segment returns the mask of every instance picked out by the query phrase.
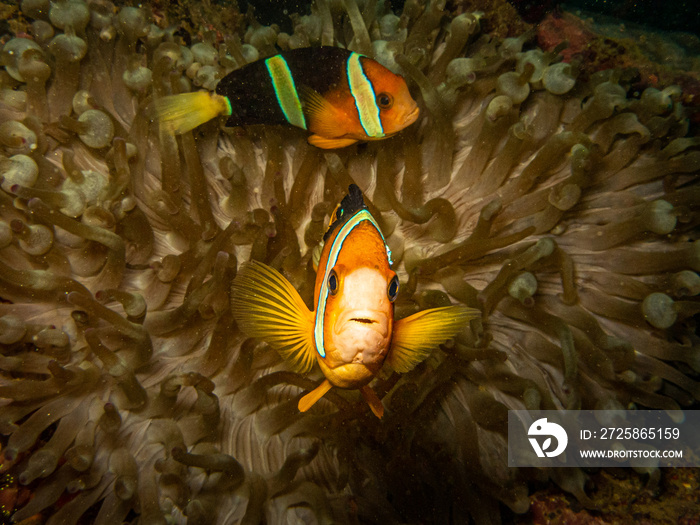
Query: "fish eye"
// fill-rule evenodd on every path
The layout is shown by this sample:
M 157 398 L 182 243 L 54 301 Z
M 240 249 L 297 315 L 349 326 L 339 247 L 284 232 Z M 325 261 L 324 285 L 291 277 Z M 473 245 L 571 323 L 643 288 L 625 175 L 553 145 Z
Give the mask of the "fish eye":
M 392 96 L 388 93 L 383 92 L 376 96 L 376 101 L 378 106 L 382 109 L 388 109 L 392 107 L 394 101 Z
M 328 278 L 328 287 L 331 295 L 336 295 L 338 291 L 339 287 L 339 280 L 335 270 L 331 270 L 330 274 Z
M 399 289 L 399 282 L 398 278 L 395 274 L 389 283 L 387 293 L 388 293 L 388 297 L 391 302 L 395 301 L 397 297 Z

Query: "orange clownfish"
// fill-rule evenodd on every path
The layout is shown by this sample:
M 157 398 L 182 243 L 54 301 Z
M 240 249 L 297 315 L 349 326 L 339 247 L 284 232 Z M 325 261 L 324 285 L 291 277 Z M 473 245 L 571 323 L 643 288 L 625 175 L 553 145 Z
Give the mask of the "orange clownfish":
M 368 57 L 337 47 L 321 47 L 296 49 L 251 63 L 227 75 L 218 83 L 215 94 L 205 91 L 162 97 L 155 102 L 157 118 L 165 129 L 177 134 L 186 132 L 220 115 L 227 115 L 226 126 L 236 126 L 258 124 L 290 124 L 310 131 L 309 143 L 323 149 L 341 148 L 362 141 L 383 139 L 397 133 L 417 120 L 420 110 L 410 94 L 404 79 Z
M 241 330 L 249 336 L 262 339 L 278 351 L 292 369 L 300 373 L 308 373 L 316 361 L 325 377 L 323 382 L 299 401 L 299 410 L 306 411 L 334 386 L 346 389 L 359 389 L 375 415 L 382 418 L 383 404 L 369 384 L 385 363 L 398 372 L 408 372 L 427 357 L 433 348 L 462 330 L 470 320 L 480 316 L 479 310 L 462 306 L 450 306 L 425 310 L 398 321 L 394 321 L 394 303 L 399 291 L 399 280 L 391 265 L 390 253 L 378 224 L 365 205 L 359 187 L 351 185 L 348 193 L 332 216 L 318 265 L 314 296 L 315 310 L 311 313 L 291 283 L 276 270 L 260 262 L 252 261 L 242 265 L 232 285 L 232 312 Z

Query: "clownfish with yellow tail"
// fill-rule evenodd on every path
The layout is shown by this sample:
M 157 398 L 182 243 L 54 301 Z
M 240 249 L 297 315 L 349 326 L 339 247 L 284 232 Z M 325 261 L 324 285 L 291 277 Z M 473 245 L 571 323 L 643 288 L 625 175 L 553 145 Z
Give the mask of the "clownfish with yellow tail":
M 375 415 L 382 418 L 383 404 L 369 384 L 385 363 L 397 372 L 406 373 L 427 357 L 431 350 L 463 329 L 470 320 L 480 316 L 479 310 L 462 306 L 450 306 L 425 310 L 394 322 L 394 303 L 399 291 L 399 280 L 391 265 L 390 252 L 376 221 L 365 206 L 361 192 L 357 186 L 351 184 L 349 191 L 332 216 L 318 265 L 314 296 L 315 310 L 311 313 L 291 283 L 276 270 L 260 262 L 252 261 L 242 265 L 232 285 L 232 312 L 241 330 L 249 336 L 262 339 L 278 351 L 292 369 L 300 373 L 308 373 L 316 360 L 326 379 L 298 402 L 299 411 L 305 412 L 334 386 L 346 389 L 359 389 Z
M 203 91 L 163 97 L 155 101 L 156 114 L 163 128 L 176 134 L 184 133 L 220 115 L 227 115 L 226 126 L 234 126 L 261 124 L 289 124 L 309 131 L 308 143 L 323 149 L 343 148 L 359 141 L 379 140 L 397 133 L 417 120 L 420 110 L 410 94 L 404 79 L 368 57 L 341 48 L 321 47 L 296 49 L 251 63 L 227 75 L 218 84 L 214 93 Z

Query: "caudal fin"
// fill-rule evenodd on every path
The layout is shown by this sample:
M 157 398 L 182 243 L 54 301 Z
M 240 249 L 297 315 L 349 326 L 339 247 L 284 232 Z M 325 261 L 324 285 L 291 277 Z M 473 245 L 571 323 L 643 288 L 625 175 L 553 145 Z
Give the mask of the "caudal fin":
M 155 101 L 155 109 L 157 117 L 163 129 L 175 134 L 182 134 L 220 115 L 231 115 L 230 103 L 226 97 L 205 91 L 198 92 L 186 93 L 162 97 Z

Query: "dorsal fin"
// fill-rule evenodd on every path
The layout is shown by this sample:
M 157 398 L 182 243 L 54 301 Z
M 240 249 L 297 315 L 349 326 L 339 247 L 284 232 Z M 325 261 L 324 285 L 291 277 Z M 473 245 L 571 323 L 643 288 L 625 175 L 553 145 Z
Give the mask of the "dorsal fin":
M 329 226 L 324 236 L 323 240 L 326 241 L 331 234 L 336 229 L 358 210 L 367 208 L 364 202 L 362 193 L 358 186 L 354 184 L 351 184 L 348 189 L 348 194 L 344 197 L 331 216 Z

